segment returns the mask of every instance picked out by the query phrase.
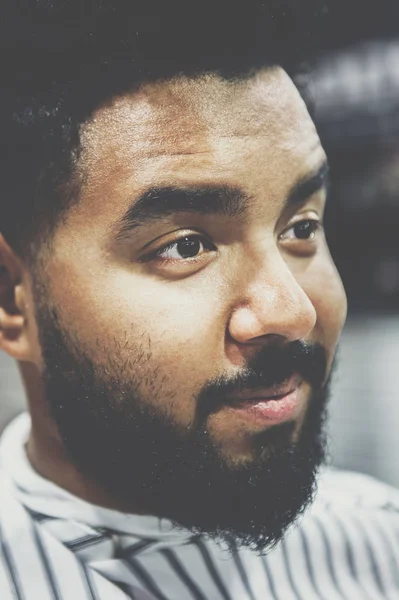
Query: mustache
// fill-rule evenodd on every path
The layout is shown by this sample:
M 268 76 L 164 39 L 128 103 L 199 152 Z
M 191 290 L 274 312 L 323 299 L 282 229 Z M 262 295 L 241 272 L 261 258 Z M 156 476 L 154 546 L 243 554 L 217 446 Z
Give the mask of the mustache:
M 294 375 L 298 375 L 315 390 L 322 388 L 327 375 L 327 352 L 321 344 L 298 340 L 290 343 L 270 343 L 262 348 L 256 356 L 251 359 L 246 369 L 232 377 L 222 376 L 210 382 L 203 388 L 198 397 L 196 420 L 197 424 L 202 423 L 212 413 L 222 407 L 230 404 L 228 398 L 234 393 L 246 390 L 256 390 L 260 388 L 267 388 L 283 384 Z

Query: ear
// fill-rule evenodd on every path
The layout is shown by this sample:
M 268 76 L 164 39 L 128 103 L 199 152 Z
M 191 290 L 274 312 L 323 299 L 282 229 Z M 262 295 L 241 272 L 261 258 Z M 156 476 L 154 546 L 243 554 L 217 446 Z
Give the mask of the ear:
M 33 342 L 31 333 L 32 328 L 28 326 L 27 277 L 27 273 L 22 262 L 0 234 L 0 348 L 18 361 L 32 361 L 34 355 Z

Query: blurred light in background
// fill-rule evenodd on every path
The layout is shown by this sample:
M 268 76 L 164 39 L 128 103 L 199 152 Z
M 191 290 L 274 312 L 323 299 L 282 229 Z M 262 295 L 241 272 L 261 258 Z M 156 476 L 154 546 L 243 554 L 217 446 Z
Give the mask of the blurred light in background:
M 316 107 L 316 123 L 332 167 L 332 186 L 327 216 L 327 232 L 331 249 L 347 290 L 350 311 L 399 311 L 399 246 L 398 241 L 399 209 L 399 41 L 380 41 L 365 44 L 327 56 L 318 64 L 313 75 L 313 91 Z
M 399 487 L 399 289 L 399 41 L 390 39 L 364 43 L 329 54 L 320 60 L 313 73 L 313 91 L 318 129 L 331 164 L 332 182 L 326 220 L 326 228 L 331 250 L 348 294 L 349 316 L 342 340 L 338 368 L 331 406 L 331 448 L 334 463 L 338 466 L 367 472 Z

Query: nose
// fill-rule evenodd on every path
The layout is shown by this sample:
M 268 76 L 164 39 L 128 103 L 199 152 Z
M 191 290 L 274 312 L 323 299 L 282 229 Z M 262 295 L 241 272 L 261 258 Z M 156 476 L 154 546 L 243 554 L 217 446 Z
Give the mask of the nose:
M 252 267 L 250 276 L 245 278 L 248 282 L 244 287 L 240 286 L 241 296 L 231 314 L 229 325 L 229 334 L 237 342 L 243 344 L 251 344 L 264 341 L 264 337 L 270 335 L 282 337 L 287 341 L 294 341 L 300 339 L 307 339 L 315 327 L 317 316 L 315 308 L 308 296 L 296 279 L 278 251 L 275 257 L 269 258 L 261 268 Z

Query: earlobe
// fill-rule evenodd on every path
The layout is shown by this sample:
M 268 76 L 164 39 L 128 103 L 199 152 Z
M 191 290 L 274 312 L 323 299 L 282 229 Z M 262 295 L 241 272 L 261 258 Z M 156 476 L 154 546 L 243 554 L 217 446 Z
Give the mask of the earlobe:
M 24 330 L 25 328 L 25 320 L 22 314 L 9 314 L 2 308 L 0 308 L 0 348 L 17 360 L 27 360 L 29 353 L 28 345 Z
M 19 314 L 11 314 L 6 312 L 4 308 L 0 307 L 0 330 L 3 332 L 10 332 L 14 331 L 16 332 L 22 328 L 24 324 L 24 319 L 23 315 Z
M 22 273 L 23 269 L 19 258 L 15 255 L 2 236 L 0 234 L 0 349 L 19 361 L 30 361 L 30 347 L 24 296 L 24 291 L 22 281 Z

